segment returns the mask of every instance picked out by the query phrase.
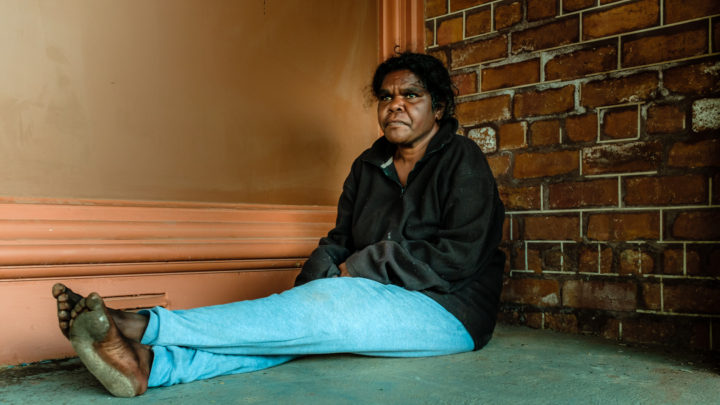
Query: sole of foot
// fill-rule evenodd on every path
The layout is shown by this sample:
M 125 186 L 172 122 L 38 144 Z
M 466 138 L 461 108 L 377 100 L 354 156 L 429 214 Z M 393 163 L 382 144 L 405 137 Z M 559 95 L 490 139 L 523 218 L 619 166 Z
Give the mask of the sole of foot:
M 88 369 L 112 395 L 120 397 L 132 397 L 143 393 L 147 388 L 147 377 L 150 368 L 139 359 L 138 350 L 149 350 L 134 342 L 128 341 L 119 333 L 107 311 L 101 298 L 97 293 L 92 293 L 82 302 L 78 303 L 79 308 L 75 308 L 76 315 L 70 324 L 69 333 L 70 342 L 83 363 Z

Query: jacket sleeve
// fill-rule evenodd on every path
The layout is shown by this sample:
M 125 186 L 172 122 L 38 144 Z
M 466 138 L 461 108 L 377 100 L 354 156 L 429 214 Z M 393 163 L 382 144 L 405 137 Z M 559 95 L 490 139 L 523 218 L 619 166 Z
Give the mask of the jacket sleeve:
M 494 255 L 500 241 L 504 210 L 499 198 L 494 179 L 483 155 L 479 160 L 474 161 L 469 167 L 463 164 L 449 175 L 447 193 L 440 216 L 441 220 L 440 227 L 433 238 L 426 240 L 383 240 L 356 252 L 347 258 L 346 263 L 351 275 L 373 279 L 378 282 L 396 284 L 411 290 L 432 290 L 444 293 L 450 292 L 484 268 Z
M 356 183 L 358 160 L 353 165 L 350 175 L 345 180 L 342 193 L 339 200 L 335 227 L 330 231 L 326 237 L 321 238 L 318 247 L 312 252 L 295 281 L 296 286 L 303 284 L 316 279 L 338 276 L 340 272 L 338 265 L 343 263 L 354 249 L 352 239 L 352 215 L 356 192 Z

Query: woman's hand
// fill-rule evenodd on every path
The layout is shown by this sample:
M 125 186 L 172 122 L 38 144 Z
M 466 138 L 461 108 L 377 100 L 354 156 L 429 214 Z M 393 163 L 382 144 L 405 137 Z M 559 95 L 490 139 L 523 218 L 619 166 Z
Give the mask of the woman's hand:
M 340 271 L 340 276 L 338 277 L 351 277 L 350 273 L 348 271 L 345 263 L 341 263 L 338 267 Z

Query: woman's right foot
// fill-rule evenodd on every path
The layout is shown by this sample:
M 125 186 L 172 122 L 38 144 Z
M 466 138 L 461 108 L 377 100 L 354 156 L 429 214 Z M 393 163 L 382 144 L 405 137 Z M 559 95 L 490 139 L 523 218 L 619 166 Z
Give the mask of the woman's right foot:
M 72 311 L 83 298 L 82 296 L 76 293 L 61 283 L 56 283 L 52 289 L 52 294 L 55 298 L 57 302 L 57 313 L 59 326 L 63 335 L 69 338 L 70 321 L 78 315 Z M 146 316 L 137 313 L 105 308 L 113 319 L 116 326 L 125 337 L 134 341 L 140 342 L 144 334 L 149 318 Z
M 69 340 L 83 363 L 111 394 L 121 397 L 130 397 L 142 394 L 146 391 L 152 362 L 152 352 L 150 347 L 124 337 L 115 324 L 101 297 L 97 293 L 92 293 L 87 297 L 77 302 L 71 313 L 68 330 Z

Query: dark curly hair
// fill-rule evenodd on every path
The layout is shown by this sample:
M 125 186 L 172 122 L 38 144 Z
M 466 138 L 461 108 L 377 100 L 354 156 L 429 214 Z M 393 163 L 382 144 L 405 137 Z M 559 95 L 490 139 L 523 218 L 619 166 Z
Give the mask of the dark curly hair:
M 378 66 L 374 74 L 372 82 L 372 91 L 374 96 L 378 99 L 383 81 L 387 74 L 401 70 L 409 70 L 418 77 L 431 96 L 432 108 L 436 111 L 439 107 L 444 107 L 444 111 L 440 121 L 444 121 L 453 117 L 455 110 L 455 87 L 452 82 L 447 70 L 440 60 L 429 55 L 408 52 L 404 52 L 396 55 L 386 60 Z

